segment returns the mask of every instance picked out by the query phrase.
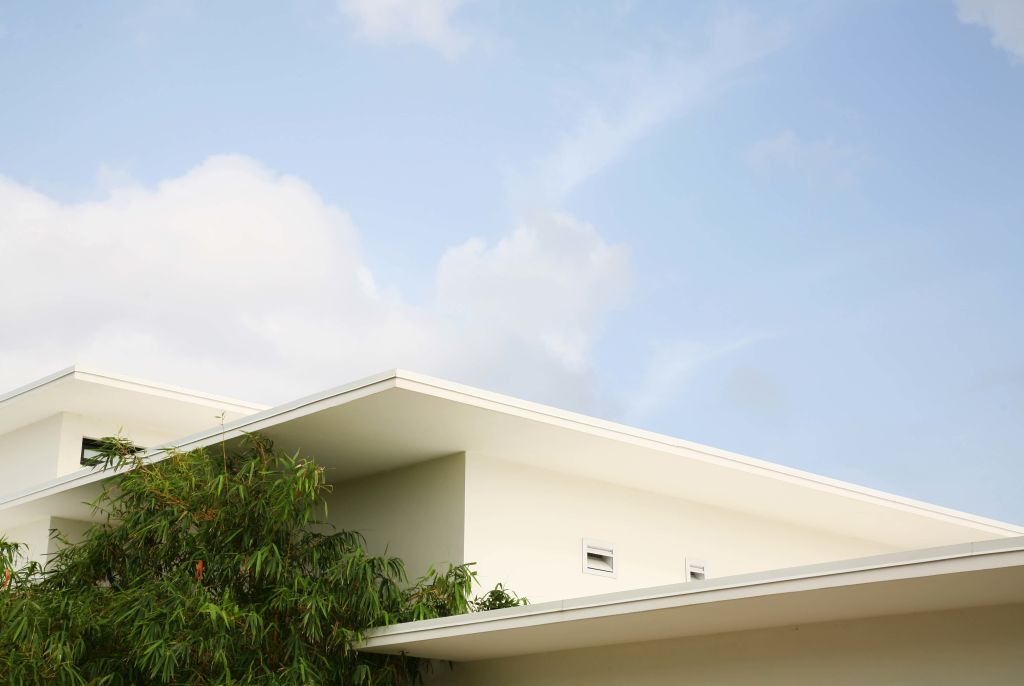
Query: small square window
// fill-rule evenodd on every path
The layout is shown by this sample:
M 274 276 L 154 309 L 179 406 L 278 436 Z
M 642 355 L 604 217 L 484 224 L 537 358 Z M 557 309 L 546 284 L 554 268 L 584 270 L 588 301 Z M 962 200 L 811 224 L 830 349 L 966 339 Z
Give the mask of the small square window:
M 83 438 L 81 446 L 80 464 L 87 466 L 95 466 L 99 464 L 102 458 L 102 444 L 100 440 L 89 438 Z

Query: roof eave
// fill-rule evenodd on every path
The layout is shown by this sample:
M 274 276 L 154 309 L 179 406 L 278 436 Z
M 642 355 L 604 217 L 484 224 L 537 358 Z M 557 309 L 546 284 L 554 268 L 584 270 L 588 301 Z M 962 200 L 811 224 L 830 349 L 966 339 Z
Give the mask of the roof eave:
M 957 607 L 1024 602 L 1024 537 L 950 546 L 687 583 L 388 626 L 372 630 L 358 649 L 368 652 L 403 654 L 446 660 L 485 659 L 557 650 L 715 633 L 786 624 L 825 621 L 917 611 L 939 610 Z M 674 613 L 682 619 L 659 634 L 637 629 L 646 617 L 666 618 Z M 686 620 L 686 613 L 706 618 L 728 607 L 732 623 L 706 624 Z M 996 572 L 1003 581 L 988 585 L 972 583 L 968 578 Z M 843 598 L 843 603 L 835 603 L 835 614 L 829 614 L 829 598 Z M 770 602 L 777 619 L 775 625 L 764 601 Z M 951 592 L 955 588 L 969 589 L 982 595 Z M 857 606 L 852 614 L 848 607 L 852 595 Z M 897 599 L 885 602 L 885 592 Z M 1012 573 L 1013 583 L 1002 583 Z M 744 603 L 750 611 L 743 615 Z

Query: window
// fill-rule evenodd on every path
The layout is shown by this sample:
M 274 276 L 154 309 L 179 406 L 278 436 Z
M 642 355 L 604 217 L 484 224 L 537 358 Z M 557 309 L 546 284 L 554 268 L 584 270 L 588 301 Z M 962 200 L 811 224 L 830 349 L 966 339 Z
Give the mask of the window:
M 87 466 L 95 466 L 100 463 L 101 456 L 102 444 L 100 440 L 89 438 L 82 438 L 80 464 Z

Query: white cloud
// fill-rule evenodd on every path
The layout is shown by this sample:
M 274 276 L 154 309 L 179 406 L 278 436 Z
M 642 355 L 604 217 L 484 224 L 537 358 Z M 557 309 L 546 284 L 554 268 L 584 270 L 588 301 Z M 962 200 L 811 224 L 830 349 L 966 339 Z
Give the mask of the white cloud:
M 552 154 L 541 160 L 536 175 L 540 185 L 539 194 L 548 202 L 556 203 L 584 182 L 618 160 L 633 145 L 659 127 L 702 102 L 724 87 L 740 68 L 764 57 L 779 48 L 785 42 L 785 27 L 761 24 L 750 13 L 734 12 L 722 15 L 706 30 L 702 50 L 687 58 L 672 57 L 658 60 L 643 56 L 613 70 L 602 91 L 615 94 L 612 102 L 593 104 L 587 108 L 576 127 L 563 136 Z
M 100 201 L 66 205 L 0 176 L 0 388 L 9 388 L 74 362 L 263 401 L 277 401 L 398 365 L 585 409 L 594 385 L 589 364 L 590 351 L 608 313 L 624 301 L 629 285 L 629 258 L 623 248 L 609 245 L 593 228 L 566 215 L 542 215 L 490 246 L 476 237 L 448 251 L 437 266 L 435 294 L 425 306 L 413 306 L 394 289 L 377 283 L 361 252 L 359 231 L 348 214 L 326 203 L 301 179 L 275 174 L 250 158 L 228 156 L 211 158 L 181 176 L 150 187 L 118 187 Z
M 1018 60 L 1024 60 L 1024 3 L 1020 0 L 956 0 L 958 18 L 963 23 L 979 25 L 988 28 L 992 33 L 992 44 L 1006 50 Z
M 354 22 L 360 34 L 368 40 L 379 43 L 417 44 L 436 50 L 449 59 L 457 57 L 472 46 L 472 37 L 453 23 L 453 17 L 459 8 L 464 4 L 464 0 L 338 0 L 338 6 L 342 13 Z
M 510 338 L 526 335 L 535 337 L 545 351 L 570 370 L 585 371 L 593 335 L 599 328 L 608 308 L 622 305 L 630 283 L 629 257 L 624 247 L 608 245 L 592 227 L 562 213 L 543 215 L 531 223 L 520 226 L 490 248 L 478 238 L 445 252 L 438 270 L 438 303 L 442 310 L 464 320 L 467 326 L 481 324 Z
M 767 173 L 785 172 L 797 174 L 813 182 L 826 179 L 841 185 L 854 183 L 865 158 L 857 148 L 839 144 L 831 140 L 807 141 L 800 138 L 790 130 L 756 141 L 746 153 L 747 163 L 755 170 Z

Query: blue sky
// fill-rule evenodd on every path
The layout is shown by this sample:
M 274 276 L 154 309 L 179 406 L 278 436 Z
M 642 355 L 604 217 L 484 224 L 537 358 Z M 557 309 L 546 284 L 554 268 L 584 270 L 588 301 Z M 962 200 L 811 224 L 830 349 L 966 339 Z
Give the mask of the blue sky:
M 267 402 L 279 401 L 399 365 L 543 401 L 996 518 L 1024 523 L 1024 320 L 1019 303 L 1024 292 L 1024 5 L 1010 0 L 737 3 L 308 0 L 294 3 L 0 3 L 0 383 L 9 388 L 75 362 Z

